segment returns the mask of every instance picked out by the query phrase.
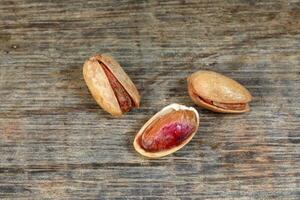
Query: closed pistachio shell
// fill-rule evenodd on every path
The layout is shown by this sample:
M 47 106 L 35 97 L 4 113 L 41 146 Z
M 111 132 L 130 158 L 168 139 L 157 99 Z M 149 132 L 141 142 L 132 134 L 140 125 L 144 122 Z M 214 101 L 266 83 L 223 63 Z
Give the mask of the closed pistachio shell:
M 246 88 L 236 81 L 230 78 L 218 73 L 211 71 L 206 71 L 202 70 L 194 73 L 188 77 L 188 88 L 189 94 L 192 100 L 198 105 L 205 108 L 216 112 L 229 113 L 241 113 L 246 112 L 250 110 L 248 103 L 251 101 L 252 97 L 250 93 Z
M 134 107 L 139 107 L 140 103 L 140 97 L 138 91 L 133 83 L 129 77 L 122 68 L 117 61 L 116 61 L 110 56 L 106 54 L 98 55 L 92 57 L 84 63 L 83 69 L 83 73 L 84 79 L 92 95 L 96 101 L 103 109 L 109 113 L 114 116 L 119 116 L 128 111 Z
M 136 151 L 142 155 L 146 157 L 153 158 L 157 158 L 165 156 L 174 152 L 180 149 L 188 143 L 193 137 L 196 133 L 198 129 L 199 125 L 199 117 L 198 113 L 194 108 L 181 105 L 177 104 L 172 104 L 167 106 L 157 113 L 147 121 L 136 135 L 133 144 Z

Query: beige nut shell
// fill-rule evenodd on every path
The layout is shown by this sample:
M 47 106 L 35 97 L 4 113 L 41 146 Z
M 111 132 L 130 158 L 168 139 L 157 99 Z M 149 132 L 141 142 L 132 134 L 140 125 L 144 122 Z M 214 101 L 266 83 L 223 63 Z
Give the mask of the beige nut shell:
M 104 110 L 108 112 L 114 116 L 119 116 L 123 114 L 117 99 L 107 77 L 104 71 L 99 63 L 100 62 L 104 63 L 106 66 L 112 73 L 124 88 L 130 96 L 135 104 L 136 107 L 139 107 L 140 103 L 140 96 L 138 91 L 134 84 L 126 73 L 119 64 L 118 62 L 113 59 L 110 55 L 106 54 L 97 55 L 92 57 L 84 63 L 83 69 L 83 73 L 84 79 L 92 95 L 96 101 Z
M 230 78 L 218 73 L 211 71 L 207 71 L 201 70 L 194 73 L 188 77 L 188 88 L 189 94 L 192 100 L 198 105 L 208 109 L 216 112 L 231 113 L 241 113 L 246 112 L 250 110 L 248 104 L 251 101 L 252 97 L 250 93 L 246 88 L 236 81 Z M 243 110 L 229 110 L 217 107 L 213 105 L 207 103 L 198 98 L 198 96 L 215 102 L 224 103 L 245 103 L 247 107 Z
M 199 127 L 199 115 L 196 109 L 192 107 L 189 107 L 182 105 L 174 103 L 167 106 L 158 112 L 147 121 L 142 127 L 136 135 L 134 140 L 133 145 L 136 151 L 142 155 L 149 158 L 157 158 L 165 156 L 175 152 L 183 147 L 193 138 L 197 131 Z M 197 122 L 195 131 L 181 144 L 180 145 L 170 149 L 161 151 L 159 152 L 148 152 L 143 149 L 140 145 L 138 141 L 138 140 L 146 129 L 152 122 L 158 118 L 163 116 L 173 111 L 177 111 L 179 110 L 189 110 L 193 112 L 195 114 Z

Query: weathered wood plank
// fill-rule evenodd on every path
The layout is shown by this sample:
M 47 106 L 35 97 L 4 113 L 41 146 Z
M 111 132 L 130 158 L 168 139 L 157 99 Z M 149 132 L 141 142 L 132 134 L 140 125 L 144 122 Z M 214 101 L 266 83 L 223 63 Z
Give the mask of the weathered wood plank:
M 247 1 L 241 0 L 225 1 L 176 1 L 115 1 L 76 0 L 72 1 L 2 0 L 0 6 L 0 151 L 0 199 L 143 199 L 230 199 L 300 199 L 300 92 L 300 0 L 278 1 Z M 211 69 L 225 74 L 244 84 L 254 96 L 251 112 L 243 115 L 233 115 L 217 114 L 198 108 L 201 118 L 199 133 L 185 148 L 167 157 L 157 160 L 150 160 L 140 157 L 132 147 L 134 135 L 148 118 L 164 106 L 174 102 L 194 106 L 186 93 L 186 75 L 200 69 Z M 81 73 L 84 60 L 98 52 L 111 53 L 122 65 L 142 93 L 142 108 L 134 110 L 121 118 L 114 119 L 98 107 L 87 90 Z

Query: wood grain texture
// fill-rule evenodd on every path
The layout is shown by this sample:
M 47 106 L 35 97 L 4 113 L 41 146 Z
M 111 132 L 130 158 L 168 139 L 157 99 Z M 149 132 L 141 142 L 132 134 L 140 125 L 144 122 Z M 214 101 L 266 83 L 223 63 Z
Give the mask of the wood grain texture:
M 1 0 L 0 7 L 0 193 L 0 199 L 243 199 L 280 199 L 293 200 L 300 199 L 300 21 L 300 0 L 295 0 L 229 0 L 195 1 L 183 0 L 154 1 L 106 0 L 74 0 L 70 1 L 50 0 Z M 217 114 L 198 108 L 200 115 L 200 129 L 191 142 L 180 151 L 159 160 L 149 160 L 139 156 L 134 150 L 132 144 L 135 134 L 151 115 L 170 103 L 178 103 L 193 106 L 186 89 L 186 76 L 199 69 L 208 69 L 217 71 L 235 79 L 247 87 L 254 97 L 249 113 L 239 115 Z M 136 84 L 142 95 L 141 108 L 133 110 L 121 118 L 112 118 L 99 107 L 92 98 L 83 80 L 82 69 L 83 62 L 94 53 L 110 53 L 118 60 Z

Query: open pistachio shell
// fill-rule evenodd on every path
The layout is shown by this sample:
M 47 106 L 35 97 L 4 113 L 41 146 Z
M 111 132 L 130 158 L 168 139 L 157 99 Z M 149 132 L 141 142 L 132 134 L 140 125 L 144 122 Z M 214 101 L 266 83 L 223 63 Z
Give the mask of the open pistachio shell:
M 241 113 L 246 112 L 250 110 L 248 103 L 251 101 L 252 97 L 250 93 L 246 88 L 236 81 L 230 78 L 218 73 L 211 71 L 197 71 L 188 77 L 188 91 L 191 98 L 196 104 L 202 107 L 216 112 L 227 113 Z
M 92 57 L 84 63 L 83 69 L 83 73 L 84 79 L 92 95 L 96 101 L 104 110 L 108 112 L 114 116 L 119 116 L 128 111 L 134 107 L 139 107 L 140 103 L 140 97 L 139 93 L 137 89 L 129 77 L 119 64 L 119 63 L 110 56 L 106 54 L 100 54 Z
M 180 149 L 188 143 L 193 137 L 197 131 L 199 126 L 199 116 L 197 111 L 192 107 L 187 107 L 182 105 L 176 104 L 172 104 L 167 106 L 157 113 L 147 121 L 136 135 L 133 144 L 136 151 L 142 155 L 151 158 L 157 158 L 165 156 L 174 152 Z

